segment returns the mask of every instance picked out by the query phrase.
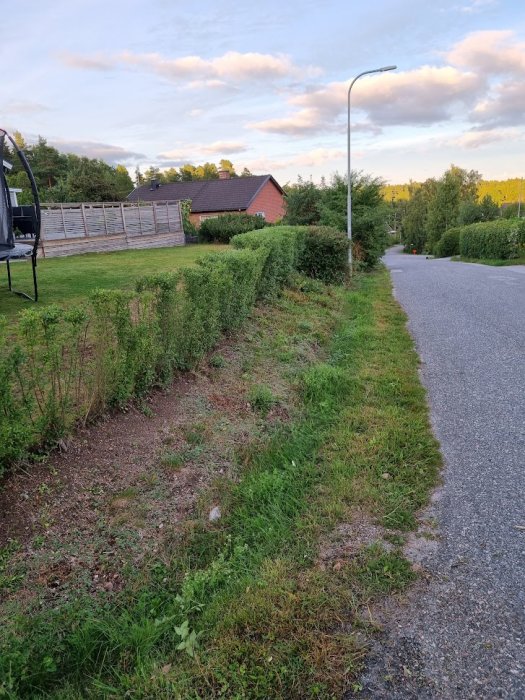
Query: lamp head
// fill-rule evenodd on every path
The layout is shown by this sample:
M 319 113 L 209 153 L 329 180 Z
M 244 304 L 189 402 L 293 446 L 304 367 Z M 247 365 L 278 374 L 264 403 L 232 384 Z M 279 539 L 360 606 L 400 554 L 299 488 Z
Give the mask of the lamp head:
M 388 65 L 390 66 L 386 66 L 379 69 L 380 72 L 383 72 L 392 70 L 397 69 L 397 66 L 395 65 Z

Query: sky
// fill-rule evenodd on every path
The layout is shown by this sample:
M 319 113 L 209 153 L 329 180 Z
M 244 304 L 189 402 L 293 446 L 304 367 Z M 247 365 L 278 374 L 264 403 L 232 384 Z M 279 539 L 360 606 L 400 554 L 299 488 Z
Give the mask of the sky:
M 525 0 L 287 0 L 267 0 L 257 3 L 240 0 L 125 0 L 2 0 L 0 127 L 20 131 L 29 143 L 41 135 L 60 150 L 123 164 L 131 171 L 152 166 L 164 168 L 230 159 L 239 173 L 245 166 L 255 174 L 271 173 L 281 185 L 297 181 L 298 176 L 317 181 L 347 169 L 347 90 L 352 79 L 361 72 L 395 64 L 397 70 L 361 77 L 351 90 L 351 167 L 394 184 L 440 176 L 452 164 L 479 171 L 487 180 L 525 175 Z

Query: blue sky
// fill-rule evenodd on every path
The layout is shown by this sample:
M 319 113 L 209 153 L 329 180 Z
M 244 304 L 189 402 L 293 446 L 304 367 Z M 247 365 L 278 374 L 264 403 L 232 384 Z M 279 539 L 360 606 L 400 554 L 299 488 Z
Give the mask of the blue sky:
M 239 171 L 245 166 L 256 174 L 272 173 L 282 185 L 300 176 L 316 179 L 346 170 L 346 93 L 350 80 L 361 71 L 396 63 L 398 70 L 360 79 L 352 90 L 352 167 L 396 183 L 440 175 L 451 163 L 479 171 L 487 178 L 522 177 L 525 169 L 525 3 L 521 0 L 395 0 L 355 1 L 268 0 L 255 4 L 247 1 L 113 0 L 19 0 L 4 7 L 1 56 L 4 75 L 0 84 L 0 126 L 19 131 L 31 142 L 39 133 L 60 149 L 125 164 L 131 171 L 153 165 L 164 167 L 230 158 Z

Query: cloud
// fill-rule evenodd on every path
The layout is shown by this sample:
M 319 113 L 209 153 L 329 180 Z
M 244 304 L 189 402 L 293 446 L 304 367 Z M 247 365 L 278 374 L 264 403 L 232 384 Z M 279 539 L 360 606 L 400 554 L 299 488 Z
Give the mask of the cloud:
M 50 108 L 40 103 L 27 100 L 16 100 L 5 103 L 2 107 L 2 113 L 12 115 L 35 114 L 47 111 L 50 111 Z
M 525 112 L 525 95 L 523 89 L 523 81 L 525 77 L 525 43 L 518 40 L 514 32 L 507 30 L 503 31 L 482 31 L 472 33 L 456 44 L 446 55 L 449 62 L 462 68 L 471 68 L 486 76 L 488 88 L 474 106 L 469 115 L 469 119 L 486 127 L 496 128 L 501 126 L 522 125 Z
M 67 66 L 79 69 L 100 70 L 107 70 L 121 66 L 136 68 L 159 75 L 173 82 L 180 82 L 185 80 L 194 81 L 194 87 L 216 87 L 228 82 L 267 81 L 299 76 L 316 76 L 320 74 L 320 69 L 310 66 L 299 68 L 295 66 L 289 56 L 282 54 L 267 54 L 255 52 L 242 53 L 234 51 L 229 51 L 220 56 L 208 60 L 196 55 L 173 58 L 166 57 L 158 53 L 135 53 L 128 50 L 112 55 L 81 56 L 69 53 L 60 53 L 59 58 Z
M 476 99 L 483 92 L 484 86 L 483 78 L 470 71 L 461 71 L 451 66 L 441 67 L 423 66 L 411 71 L 385 74 L 360 81 L 352 91 L 352 108 L 363 110 L 367 116 L 367 121 L 355 125 L 355 130 L 379 133 L 382 126 L 393 125 L 426 125 L 440 122 L 450 118 L 456 105 L 463 104 L 473 107 Z M 285 117 L 252 123 L 250 127 L 263 131 L 291 135 L 303 135 L 339 129 L 347 109 L 348 82 L 335 82 L 300 95 L 293 95 L 288 100 L 289 104 L 300 109 Z
M 496 86 L 490 95 L 477 103 L 470 116 L 472 120 L 480 123 L 487 127 L 495 128 L 503 126 L 519 125 L 523 125 L 523 120 L 525 113 L 525 93 L 521 81 L 507 81 Z
M 164 163 L 168 161 L 177 165 L 198 160 L 202 157 L 213 155 L 223 156 L 247 151 L 247 145 L 238 141 L 216 141 L 208 144 L 187 144 L 183 147 L 164 152 L 158 155 L 158 159 Z M 169 167 L 176 167 L 175 165 Z
M 466 132 L 459 137 L 449 140 L 445 145 L 452 145 L 467 149 L 477 149 L 490 145 L 488 144 L 504 141 L 514 141 L 521 137 L 520 131 L 514 127 L 513 129 L 485 130 L 474 129 Z
M 67 51 L 58 52 L 58 59 L 65 65 L 72 68 L 87 70 L 106 71 L 112 70 L 115 66 L 115 61 L 110 57 L 99 53 L 92 56 L 80 56 Z
M 477 13 L 482 11 L 488 7 L 494 6 L 497 4 L 497 0 L 470 0 L 466 5 L 459 7 L 459 10 L 464 13 L 470 14 Z
M 331 148 L 317 148 L 285 159 L 277 160 L 266 158 L 261 158 L 248 161 L 246 166 L 253 172 L 270 172 L 284 170 L 294 167 L 308 167 L 325 166 L 328 164 L 338 163 L 346 158 L 346 150 Z
M 139 153 L 125 149 L 119 146 L 96 142 L 68 140 L 49 140 L 50 145 L 55 146 L 60 152 L 70 153 L 91 158 L 101 159 L 111 164 L 116 164 L 139 159 L 145 158 L 144 154 Z
M 513 74 L 517 76 L 525 77 L 525 43 L 518 41 L 514 32 L 509 30 L 498 30 L 496 31 L 480 31 L 471 33 L 461 41 L 455 44 L 445 56 L 449 63 L 455 66 L 472 69 L 486 75 Z

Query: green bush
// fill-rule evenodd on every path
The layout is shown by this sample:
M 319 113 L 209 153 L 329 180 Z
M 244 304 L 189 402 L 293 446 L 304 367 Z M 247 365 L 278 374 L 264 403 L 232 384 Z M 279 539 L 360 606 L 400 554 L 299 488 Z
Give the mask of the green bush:
M 460 228 L 460 254 L 464 257 L 482 259 L 499 259 L 504 260 L 518 257 L 525 244 L 525 220 L 514 219 L 514 220 L 499 219 L 494 221 L 478 223 Z
M 347 235 L 334 228 L 325 226 L 317 226 L 307 228 L 304 238 L 304 242 L 298 265 L 299 270 L 311 277 L 321 280 L 326 283 L 340 283 L 344 281 L 348 271 L 348 255 L 349 243 Z
M 444 233 L 440 240 L 437 243 L 435 247 L 435 257 L 447 257 L 457 255 L 461 252 L 459 248 L 460 244 L 460 235 L 461 227 L 456 227 L 450 229 Z
M 261 216 L 255 215 L 233 213 L 221 215 L 215 218 L 206 219 L 202 222 L 198 231 L 200 241 L 213 241 L 223 243 L 228 243 L 233 236 L 250 231 L 261 229 L 267 226 L 265 219 Z
M 247 232 L 233 237 L 231 250 L 204 257 L 196 267 L 183 269 L 177 272 L 148 275 L 138 281 L 135 292 L 97 289 L 83 305 L 64 309 L 56 305 L 26 310 L 20 315 L 18 339 L 8 338 L 5 321 L 0 320 L 0 473 L 38 446 L 55 444 L 79 422 L 83 422 L 142 397 L 153 385 L 169 382 L 175 371 L 191 369 L 215 346 L 221 334 L 238 328 L 246 319 L 258 299 L 271 299 L 295 276 L 303 259 L 307 236 L 314 235 L 303 227 L 282 226 Z M 336 254 L 340 240 L 334 233 L 323 231 L 314 239 L 323 255 L 322 275 L 333 280 L 340 279 L 340 260 Z M 330 260 L 337 271 L 329 273 Z M 322 274 L 315 268 L 311 274 Z
M 260 231 L 252 231 L 233 237 L 231 243 L 234 248 L 264 251 L 265 257 L 257 289 L 257 298 L 268 299 L 275 297 L 279 290 L 288 280 L 292 274 L 298 267 L 304 244 L 306 228 L 294 226 L 279 226 Z

